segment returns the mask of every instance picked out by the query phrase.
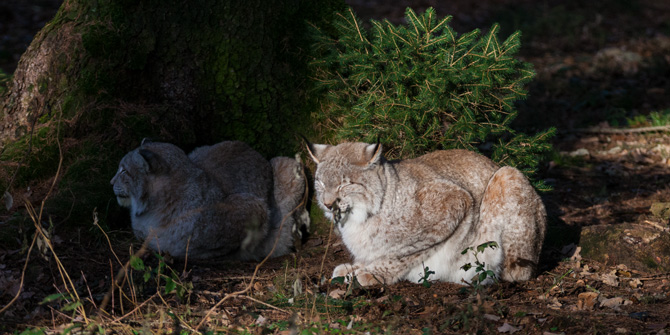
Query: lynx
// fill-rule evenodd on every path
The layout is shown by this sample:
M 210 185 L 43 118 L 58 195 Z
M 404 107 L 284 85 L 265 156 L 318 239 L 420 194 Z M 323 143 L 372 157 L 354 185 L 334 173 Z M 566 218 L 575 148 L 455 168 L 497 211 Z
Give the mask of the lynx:
M 176 258 L 256 260 L 268 255 L 277 239 L 277 244 L 272 256 L 279 256 L 289 253 L 293 246 L 294 234 L 298 233 L 301 225 L 310 225 L 304 205 L 300 205 L 305 194 L 305 178 L 301 163 L 286 157 L 274 157 L 271 163 L 244 143 L 235 141 L 227 141 L 214 145 L 197 148 L 187 156 L 179 147 L 167 143 L 145 142 L 138 148 L 130 152 L 121 160 L 118 171 L 111 181 L 118 203 L 130 210 L 133 231 L 138 238 L 145 240 L 151 249 L 168 253 Z M 285 215 L 287 219 L 279 231 L 280 225 Z
M 538 262 L 546 227 L 546 214 L 542 201 L 524 175 L 512 167 L 499 167 L 486 157 L 467 150 L 436 151 L 414 159 L 387 161 L 382 154 L 382 144 L 344 143 L 335 146 L 307 143 L 308 152 L 316 164 L 315 185 L 316 198 L 326 217 L 337 225 L 342 239 L 353 258 L 353 263 L 338 265 L 333 272 L 333 277 L 356 278 L 362 286 L 382 283 L 389 284 L 404 280 L 418 282 L 427 266 L 434 274 L 428 279 L 459 283 L 468 282 L 476 275 L 475 267 L 465 270 L 461 267 L 467 263 L 474 263 L 474 256 L 470 253 L 461 254 L 464 249 L 491 241 L 497 242 L 499 248 L 487 249 L 476 257 L 500 278 L 510 282 L 529 280 Z

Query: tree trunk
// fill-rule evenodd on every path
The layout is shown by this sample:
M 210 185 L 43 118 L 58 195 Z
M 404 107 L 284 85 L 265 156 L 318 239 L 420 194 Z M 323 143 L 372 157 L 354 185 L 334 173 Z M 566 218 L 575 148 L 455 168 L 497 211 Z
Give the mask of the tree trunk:
M 53 20 L 40 31 L 21 59 L 6 96 L 0 102 L 0 159 L 11 167 L 21 160 L 30 146 L 32 150 L 12 188 L 54 175 L 61 150 L 64 161 L 60 186 L 61 201 L 74 202 L 89 215 L 93 207 L 107 208 L 112 196 L 108 183 L 121 156 L 134 147 L 145 137 L 172 142 L 188 150 L 195 146 L 230 139 L 244 140 L 267 157 L 279 154 L 288 154 L 297 149 L 297 133 L 310 133 L 309 119 L 314 102 L 306 93 L 310 86 L 306 63 L 310 43 L 307 22 L 322 23 L 334 10 L 341 9 L 341 1 L 313 2 L 305 0 L 247 1 L 198 0 L 194 1 L 122 0 L 108 1 L 66 0 Z

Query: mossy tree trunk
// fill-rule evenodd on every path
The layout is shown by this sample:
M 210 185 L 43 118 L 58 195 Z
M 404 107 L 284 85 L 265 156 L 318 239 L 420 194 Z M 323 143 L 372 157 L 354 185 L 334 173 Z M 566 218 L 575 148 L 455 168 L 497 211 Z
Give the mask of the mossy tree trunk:
M 32 143 L 32 151 L 12 187 L 16 188 L 32 180 L 54 176 L 62 148 L 64 162 L 59 194 L 70 194 L 57 200 L 75 202 L 76 208 L 90 212 L 94 206 L 105 208 L 113 199 L 108 183 L 121 156 L 146 137 L 173 142 L 188 150 L 195 146 L 230 139 L 244 140 L 266 156 L 290 153 L 297 148 L 296 132 L 309 133 L 310 108 L 315 102 L 305 93 L 310 85 L 306 68 L 306 57 L 310 43 L 307 26 L 308 22 L 319 24 L 335 10 L 341 9 L 341 1 L 313 2 L 305 0 L 247 1 L 199 0 L 195 1 L 121 0 L 108 1 L 66 0 L 53 20 L 40 31 L 20 61 L 7 92 L 0 102 L 0 161 L 13 163 L 4 166 L 16 166 Z M 5 189 L 10 183 L 2 181 L 0 185 Z

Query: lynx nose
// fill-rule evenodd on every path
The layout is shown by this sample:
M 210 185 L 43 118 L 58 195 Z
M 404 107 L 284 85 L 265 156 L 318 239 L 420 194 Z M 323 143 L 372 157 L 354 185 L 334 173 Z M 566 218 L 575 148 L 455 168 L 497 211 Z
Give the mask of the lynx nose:
M 336 209 L 337 207 L 337 203 L 338 203 L 340 199 L 338 198 L 339 199 L 335 199 L 330 202 L 324 202 L 324 206 L 329 210 L 332 210 L 334 206 Z

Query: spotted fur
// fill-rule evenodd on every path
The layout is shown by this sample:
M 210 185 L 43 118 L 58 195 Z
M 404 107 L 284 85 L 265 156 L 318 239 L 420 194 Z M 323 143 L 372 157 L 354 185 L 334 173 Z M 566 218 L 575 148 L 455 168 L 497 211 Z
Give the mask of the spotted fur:
M 466 263 L 475 263 L 471 253 L 462 254 L 463 249 L 490 241 L 496 241 L 501 248 L 487 249 L 477 257 L 500 278 L 509 281 L 529 280 L 537 265 L 546 227 L 546 216 L 543 203 L 524 175 L 516 169 L 509 167 L 500 168 L 484 156 L 465 150 L 438 151 L 413 159 L 388 162 L 383 156 L 381 144 L 343 143 L 336 146 L 317 144 L 308 144 L 308 152 L 317 164 L 315 175 L 316 201 L 327 217 L 337 225 L 344 243 L 353 257 L 353 262 L 339 265 L 334 269 L 333 277 L 356 277 L 361 284 L 392 283 L 402 280 L 417 282 L 423 277 L 425 267 L 435 272 L 429 279 L 460 283 L 471 280 L 476 274 L 474 267 L 466 271 L 461 268 Z

